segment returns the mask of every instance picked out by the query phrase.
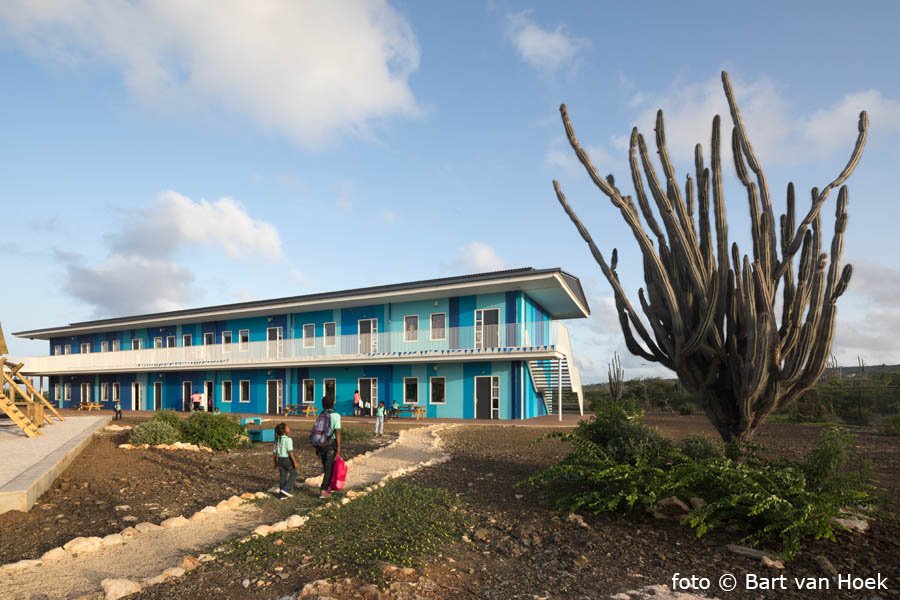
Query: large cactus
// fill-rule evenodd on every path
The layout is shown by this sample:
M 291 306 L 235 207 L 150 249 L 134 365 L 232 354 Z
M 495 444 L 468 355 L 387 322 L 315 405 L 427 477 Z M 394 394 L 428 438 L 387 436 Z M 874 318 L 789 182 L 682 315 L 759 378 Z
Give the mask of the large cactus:
M 617 403 L 622 399 L 624 392 L 624 371 L 621 367 L 620 357 L 615 353 L 608 366 L 608 375 L 609 393 L 610 399 L 613 404 Z
M 818 380 L 826 367 L 834 331 L 837 298 L 845 292 L 852 273 L 851 265 L 839 268 L 847 219 L 848 191 L 843 185 L 858 164 L 866 140 L 868 123 L 867 113 L 860 113 L 857 141 L 849 161 L 839 175 L 821 190 L 813 188 L 811 205 L 802 220 L 796 221 L 793 183 L 787 186 L 786 211 L 776 223 L 768 182 L 747 135 L 727 73 L 721 75 L 733 123 L 731 143 L 737 175 L 747 191 L 751 220 L 752 258 L 742 255 L 736 243 L 729 245 L 722 180 L 719 115 L 712 120 L 711 164 L 706 167 L 700 143 L 695 148 L 695 179 L 688 173 L 683 189 L 679 186 L 666 144 L 662 110 L 657 113 L 655 137 L 663 178 L 658 177 L 642 135 L 634 127 L 630 138 L 629 161 L 637 203 L 618 189 L 612 175 L 603 178 L 577 140 L 565 105 L 559 107 L 568 140 L 593 182 L 620 212 L 641 248 L 646 289 L 637 293 L 643 315 L 636 310 L 623 289 L 617 273 L 617 250 L 608 262 L 568 202 L 557 181 L 553 182 L 558 200 L 581 234 L 613 289 L 619 318 L 629 352 L 674 370 L 683 386 L 691 392 L 725 441 L 749 439 L 768 414 L 791 403 Z M 822 252 L 821 210 L 832 191 L 840 186 L 830 256 Z M 776 313 L 776 296 L 781 293 L 780 315 Z

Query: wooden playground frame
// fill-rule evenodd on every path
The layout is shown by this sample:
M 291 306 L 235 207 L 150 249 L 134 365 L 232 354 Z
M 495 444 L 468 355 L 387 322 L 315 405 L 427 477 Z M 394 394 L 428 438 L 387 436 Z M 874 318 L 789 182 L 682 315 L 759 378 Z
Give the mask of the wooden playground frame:
M 1 326 L 0 327 L 0 408 L 30 439 L 43 435 L 39 428 L 45 424 L 53 424 L 48 412 L 61 421 L 65 420 L 56 409 L 32 384 L 28 377 L 18 374 L 25 364 L 11 362 L 6 357 L 8 350 Z

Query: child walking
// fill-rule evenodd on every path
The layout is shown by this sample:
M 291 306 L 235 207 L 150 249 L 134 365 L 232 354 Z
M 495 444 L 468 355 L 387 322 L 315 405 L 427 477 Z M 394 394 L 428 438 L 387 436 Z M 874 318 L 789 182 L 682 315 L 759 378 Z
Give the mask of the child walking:
M 333 397 L 326 396 L 322 398 L 323 413 L 319 416 L 320 420 L 325 414 L 329 417 L 327 437 L 323 445 L 316 445 L 316 450 L 323 466 L 323 479 L 320 490 L 320 498 L 326 498 L 330 496 L 330 485 L 334 466 L 335 458 L 340 455 L 341 447 L 341 415 L 333 410 L 335 401 Z
M 375 431 L 375 435 L 379 436 L 383 435 L 384 422 L 385 412 L 385 406 L 383 401 L 380 401 L 376 410 Z
M 279 471 L 279 490 L 281 499 L 292 497 L 292 492 L 297 476 L 297 470 L 299 463 L 293 452 L 293 441 L 289 434 L 290 430 L 286 423 L 281 422 L 275 427 L 275 433 L 276 437 L 273 452 L 275 466 Z
M 114 420 L 122 420 L 122 416 L 121 401 L 117 399 L 115 403 L 114 404 L 115 415 Z

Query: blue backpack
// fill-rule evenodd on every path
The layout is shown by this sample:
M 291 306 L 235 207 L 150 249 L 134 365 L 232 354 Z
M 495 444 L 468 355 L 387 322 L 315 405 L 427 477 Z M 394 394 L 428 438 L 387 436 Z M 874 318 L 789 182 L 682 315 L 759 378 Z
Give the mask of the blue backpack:
M 334 411 L 329 409 L 324 411 L 317 417 L 310 434 L 310 443 L 317 449 L 326 446 L 330 441 L 333 436 L 330 414 Z

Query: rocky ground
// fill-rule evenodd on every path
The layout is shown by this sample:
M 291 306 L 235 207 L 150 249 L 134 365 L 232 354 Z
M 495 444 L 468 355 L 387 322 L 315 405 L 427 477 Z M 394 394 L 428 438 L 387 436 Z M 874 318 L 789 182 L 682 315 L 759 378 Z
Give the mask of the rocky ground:
M 332 578 L 339 567 L 301 548 L 288 548 L 274 539 L 259 547 L 252 561 L 229 559 L 205 564 L 177 581 L 145 590 L 138 598 L 285 598 L 308 597 L 363 598 L 636 598 L 638 589 L 655 598 L 676 573 L 710 577 L 714 583 L 723 573 L 732 573 L 742 580 L 747 573 L 776 577 L 820 577 L 828 575 L 821 564 L 823 557 L 840 572 L 867 578 L 880 573 L 890 580 L 889 590 L 872 595 L 858 592 L 736 591 L 726 594 L 714 588 L 705 595 L 732 598 L 900 598 L 900 525 L 896 517 L 900 492 L 900 440 L 858 430 L 857 450 L 873 463 L 886 502 L 883 516 L 866 535 L 839 533 L 837 542 L 813 541 L 783 570 L 764 567 L 758 560 L 732 554 L 725 546 L 738 541 L 733 533 L 719 531 L 699 539 L 687 527 L 646 516 L 624 518 L 608 515 L 576 517 L 558 516 L 541 504 L 536 489 L 515 485 L 540 468 L 564 455 L 567 447 L 553 440 L 530 445 L 545 432 L 533 428 L 464 426 L 442 433 L 453 458 L 450 462 L 413 474 L 411 481 L 451 491 L 465 508 L 467 530 L 460 540 L 446 547 L 439 555 L 423 557 L 416 569 L 397 569 L 385 564 L 385 582 L 380 589 L 367 580 Z M 756 441 L 774 453 L 801 455 L 815 443 L 819 432 L 815 427 L 770 423 Z M 647 421 L 675 439 L 689 433 L 712 432 L 702 417 L 650 417 Z
M 56 482 L 53 488 L 42 496 L 30 512 L 11 511 L 0 515 L 0 564 L 38 557 L 44 552 L 79 536 L 103 536 L 120 530 L 130 524 L 147 521 L 157 523 L 169 517 L 191 513 L 236 494 L 268 489 L 277 483 L 278 475 L 272 465 L 271 444 L 260 444 L 250 448 L 231 452 L 198 452 L 155 450 L 121 450 L 118 445 L 127 441 L 128 432 L 99 434 Z M 298 482 L 321 471 L 321 466 L 306 438 L 307 426 L 298 425 L 293 435 L 302 467 Z M 387 443 L 396 437 L 396 430 L 377 441 L 370 438 L 367 428 L 357 439 L 344 444 L 343 454 L 350 457 Z M 134 425 L 140 421 L 131 417 L 116 424 Z

